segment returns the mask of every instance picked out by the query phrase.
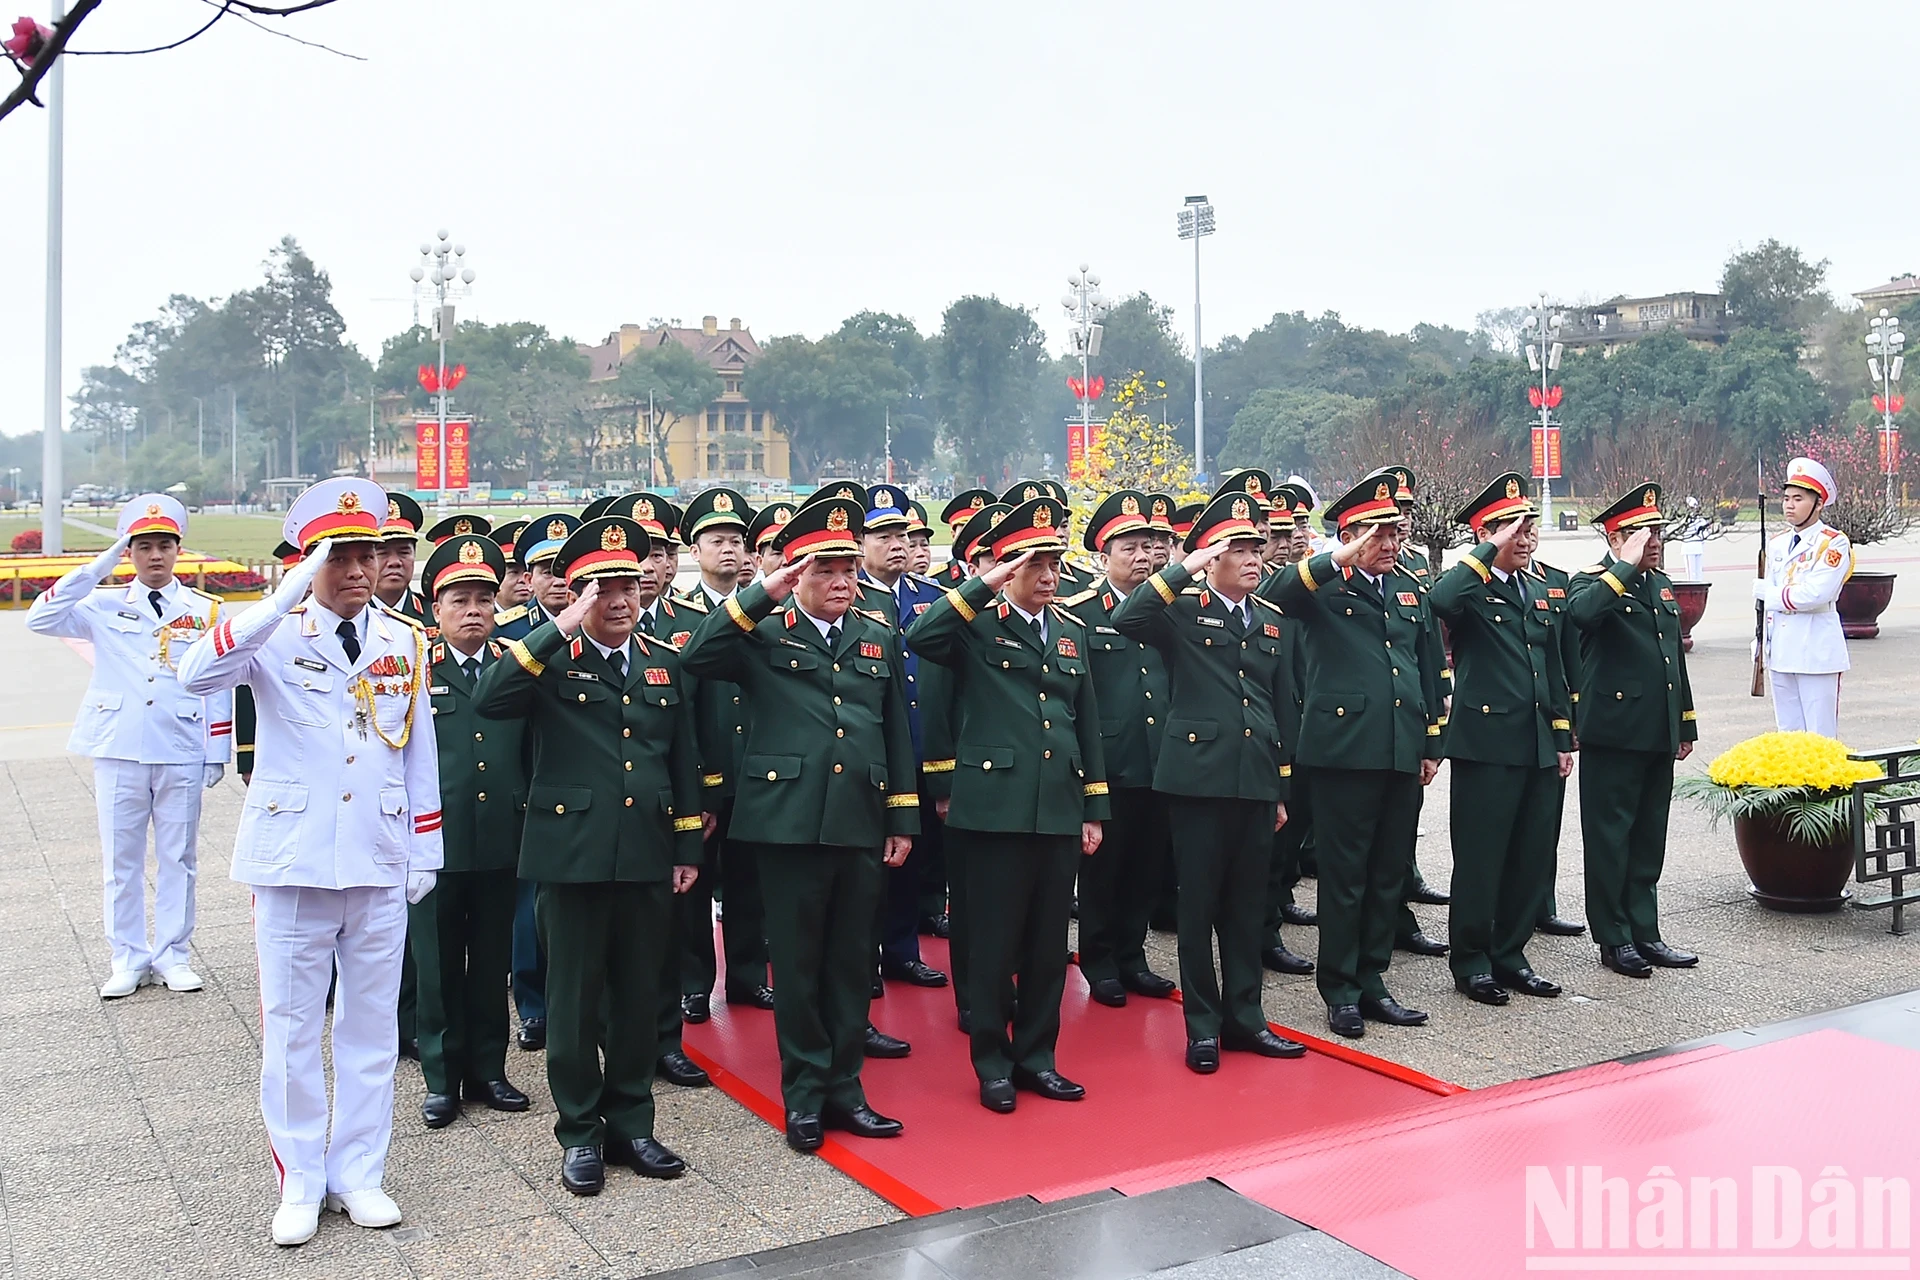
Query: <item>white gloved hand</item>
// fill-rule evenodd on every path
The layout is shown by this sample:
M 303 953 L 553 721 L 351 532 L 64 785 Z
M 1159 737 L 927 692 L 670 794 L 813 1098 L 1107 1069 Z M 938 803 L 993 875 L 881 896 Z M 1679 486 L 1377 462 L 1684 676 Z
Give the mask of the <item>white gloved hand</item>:
M 130 537 L 120 536 L 90 564 L 89 569 L 96 581 L 105 579 L 118 567 L 130 544 Z
M 437 881 L 437 874 L 432 871 L 409 872 L 406 885 L 406 898 L 409 904 L 419 904 L 434 888 Z
M 274 592 L 269 598 L 278 613 L 285 615 L 305 599 L 320 568 L 327 558 L 333 541 L 329 539 L 321 542 L 300 561 L 286 570 Z
M 1768 595 L 1769 584 L 1768 580 L 1761 578 L 1755 578 L 1752 584 L 1752 593 L 1754 600 L 1765 601 Z
M 204 788 L 210 789 L 218 785 L 224 777 L 224 765 L 215 763 L 207 763 L 204 768 Z

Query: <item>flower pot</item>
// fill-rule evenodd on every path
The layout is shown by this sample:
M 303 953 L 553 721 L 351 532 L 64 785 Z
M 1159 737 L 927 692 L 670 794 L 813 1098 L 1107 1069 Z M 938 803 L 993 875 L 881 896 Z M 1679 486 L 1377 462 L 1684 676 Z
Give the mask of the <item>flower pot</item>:
M 1837 601 L 1837 607 L 1845 636 L 1850 639 L 1875 638 L 1879 633 L 1878 618 L 1890 603 L 1897 575 L 1893 573 L 1856 572 L 1843 586 Z
M 1846 837 L 1827 845 L 1811 845 L 1792 838 L 1783 819 L 1772 817 L 1735 817 L 1733 821 L 1737 849 L 1752 884 L 1750 894 L 1763 906 L 1782 912 L 1815 913 L 1840 910 L 1849 895 L 1846 885 L 1855 864 L 1851 839 Z
M 1691 652 L 1693 647 L 1692 628 L 1704 614 L 1711 584 L 1706 582 L 1675 581 L 1672 587 L 1679 610 L 1683 652 Z

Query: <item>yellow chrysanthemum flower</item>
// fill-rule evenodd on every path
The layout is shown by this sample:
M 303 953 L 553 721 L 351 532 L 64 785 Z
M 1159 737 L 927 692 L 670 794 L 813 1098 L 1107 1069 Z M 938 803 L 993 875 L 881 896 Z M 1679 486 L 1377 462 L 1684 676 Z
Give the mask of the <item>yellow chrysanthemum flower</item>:
M 1848 760 L 1846 747 L 1836 740 L 1806 731 L 1783 731 L 1759 735 L 1734 745 L 1709 764 L 1709 779 L 1722 786 L 1766 788 L 1810 787 L 1822 791 L 1839 791 L 1883 775 L 1874 763 Z

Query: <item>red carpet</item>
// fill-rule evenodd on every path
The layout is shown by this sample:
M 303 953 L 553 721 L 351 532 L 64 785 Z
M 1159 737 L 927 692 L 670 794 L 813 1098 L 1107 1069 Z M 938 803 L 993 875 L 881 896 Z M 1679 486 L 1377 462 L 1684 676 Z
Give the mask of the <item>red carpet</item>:
M 1368 1120 L 1433 1101 L 1457 1088 L 1349 1049 L 1287 1032 L 1317 1048 L 1302 1060 L 1270 1060 L 1229 1052 L 1215 1075 L 1198 1077 L 1184 1067 L 1185 1030 L 1179 1003 L 1133 997 L 1123 1010 L 1093 1005 L 1077 968 L 1069 970 L 1058 1056 L 1061 1072 L 1088 1087 L 1088 1099 L 1072 1105 L 1021 1094 L 1017 1112 L 1000 1116 L 981 1109 L 965 1038 L 957 1030 L 952 992 L 887 983 L 888 994 L 873 1004 L 873 1020 L 880 1029 L 913 1042 L 915 1052 L 906 1060 L 868 1061 L 863 1078 L 871 1105 L 906 1124 L 903 1137 L 879 1142 L 831 1135 L 820 1155 L 911 1214 L 978 1205 L 1027 1194 L 1047 1201 L 1112 1186 L 1133 1194 L 1206 1177 L 1240 1151 L 1294 1141 L 1326 1126 Z M 775 1126 L 784 1127 L 772 1013 L 728 1008 L 717 999 L 711 1022 L 685 1028 L 685 1046 L 727 1092 Z M 946 943 L 922 939 L 927 963 L 946 969 Z
M 1911 1268 L 1910 1183 L 1920 1183 L 1920 1121 L 1904 1098 L 1920 1067 L 1920 1053 L 1827 1029 L 1735 1052 L 1714 1047 L 1628 1065 L 1609 1063 L 1545 1078 L 1495 1087 L 1299 1141 L 1242 1149 L 1214 1174 L 1236 1191 L 1330 1234 L 1422 1280 L 1485 1280 L 1547 1270 L 1615 1274 L 1654 1271 L 1710 1271 L 1727 1274 L 1827 1271 L 1907 1271 Z M 1697 1179 L 1726 1179 L 1719 1202 L 1705 1196 Z M 1889 1188 L 1872 1179 L 1905 1179 Z

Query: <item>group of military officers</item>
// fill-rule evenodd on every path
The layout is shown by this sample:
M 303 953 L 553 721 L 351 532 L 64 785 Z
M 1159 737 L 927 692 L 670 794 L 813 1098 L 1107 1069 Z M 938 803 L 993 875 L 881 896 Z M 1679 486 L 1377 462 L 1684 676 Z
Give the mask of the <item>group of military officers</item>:
M 176 675 L 187 696 L 236 689 L 240 768 L 250 779 L 232 875 L 253 887 L 263 995 L 263 1110 L 283 1183 L 274 1239 L 307 1240 L 324 1203 L 371 1227 L 400 1220 L 381 1187 L 397 1055 L 421 1057 L 428 1127 L 449 1125 L 466 1102 L 514 1112 L 530 1104 L 506 1077 L 510 988 L 525 1049 L 544 1049 L 566 1188 L 595 1195 L 610 1163 L 672 1179 L 685 1163 L 654 1136 L 653 1083 L 709 1084 L 681 1045 L 681 1025 L 705 1021 L 719 976 L 712 915 L 719 899 L 726 1002 L 773 1013 L 790 1146 L 815 1150 L 828 1130 L 886 1139 L 903 1126 L 867 1105 L 863 1061 L 912 1052 L 868 1016 L 886 981 L 949 986 L 919 955 L 921 933 L 949 936 L 955 1009 L 988 1111 L 1086 1095 L 1055 1062 L 1072 915 L 1079 914 L 1078 963 L 1099 1005 L 1176 993 L 1144 953 L 1149 921 L 1172 907 L 1190 1069 L 1216 1072 L 1222 1051 L 1299 1058 L 1261 1012 L 1261 968 L 1315 975 L 1334 1034 L 1428 1020 L 1394 1000 L 1383 979 L 1395 945 L 1434 952 L 1405 903 L 1437 899 L 1413 866 L 1422 788 L 1453 759 L 1451 958 L 1457 988 L 1484 1004 L 1560 993 L 1523 951 L 1537 924 L 1577 933 L 1553 913 L 1552 888 L 1565 780 L 1580 749 L 1588 917 L 1606 967 L 1634 977 L 1696 961 L 1660 940 L 1656 903 L 1672 769 L 1696 736 L 1673 590 L 1659 570 L 1659 486 L 1640 486 L 1598 516 L 1610 555 L 1571 577 L 1536 560 L 1536 514 L 1521 476 L 1501 475 L 1459 517 L 1479 543 L 1442 574 L 1404 543 L 1414 475 L 1387 466 L 1325 505 L 1326 539 L 1308 527 L 1317 495 L 1253 469 L 1234 473 L 1203 503 L 1126 489 L 1102 496 L 1077 538 L 1097 568 L 1069 560 L 1071 508 L 1054 481 L 959 493 L 943 510 L 954 554 L 933 577 L 928 513 L 896 486 L 839 481 L 757 511 L 734 489 L 707 488 L 686 506 L 642 492 L 495 528 L 475 514 L 425 526 L 418 504 L 359 479 L 323 481 L 292 504 L 280 587 L 230 620 L 199 619 Z M 329 1101 L 319 1050 L 329 1000 L 338 1086 Z M 1315 961 L 1285 946 L 1282 924 L 1318 926 Z M 1319 876 L 1317 915 L 1292 900 L 1309 865 Z M 699 567 L 695 586 L 673 590 L 683 547 Z M 418 537 L 434 545 L 413 587 Z

